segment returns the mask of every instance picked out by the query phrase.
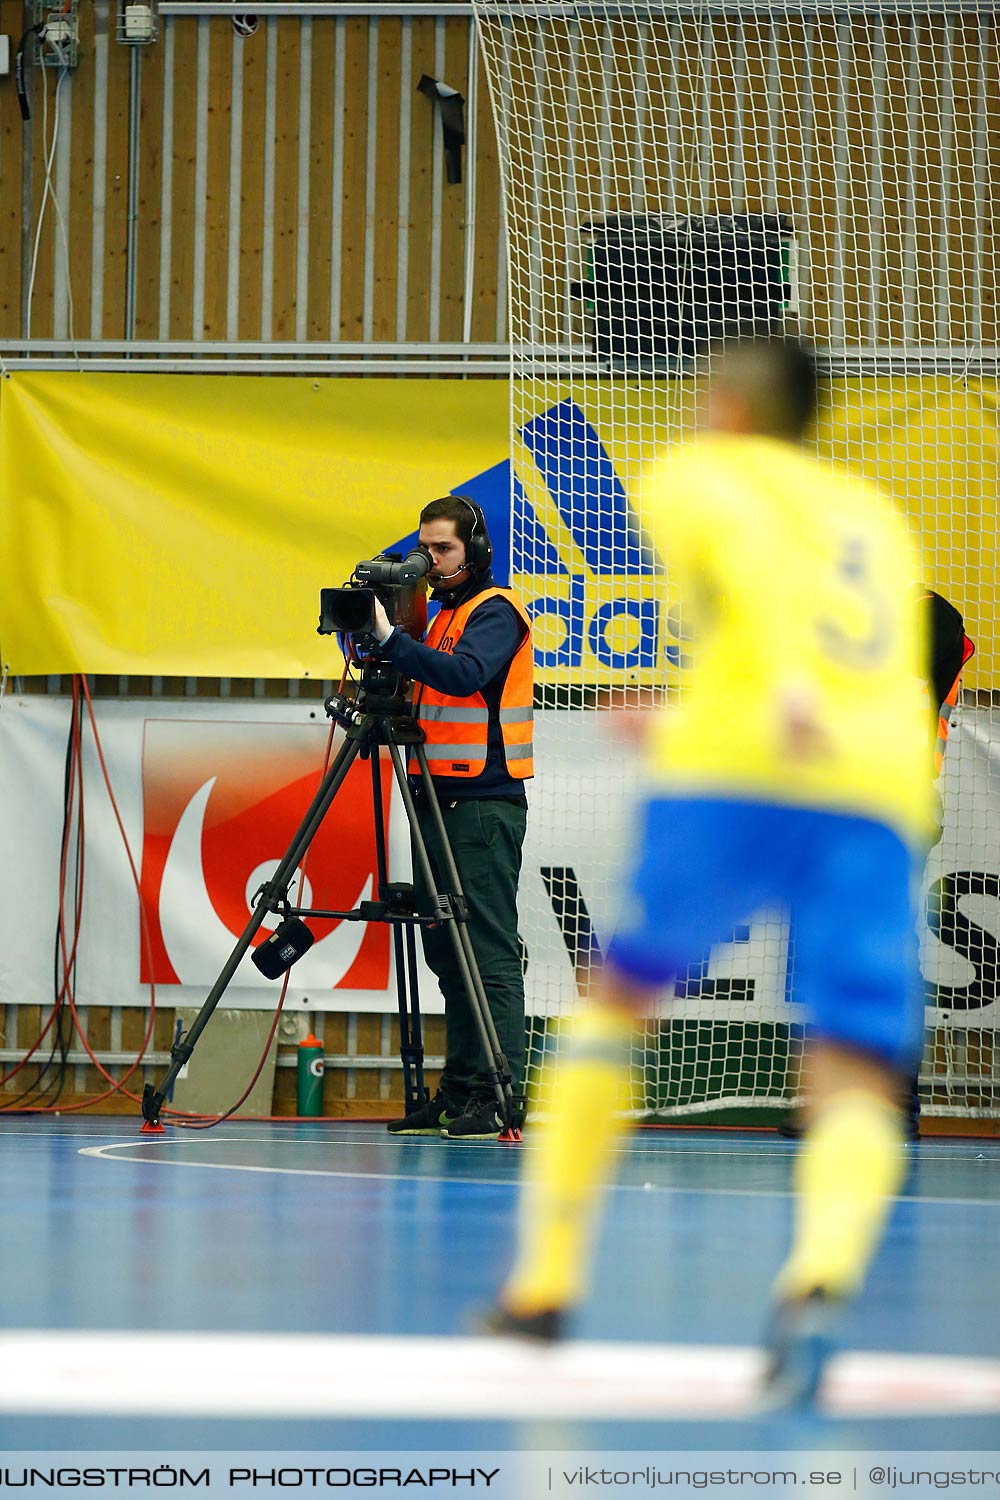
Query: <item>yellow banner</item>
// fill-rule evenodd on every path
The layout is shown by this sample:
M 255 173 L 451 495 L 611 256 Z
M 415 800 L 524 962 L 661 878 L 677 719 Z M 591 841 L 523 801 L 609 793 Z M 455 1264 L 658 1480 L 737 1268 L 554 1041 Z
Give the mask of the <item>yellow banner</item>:
M 643 471 L 653 456 L 649 439 L 656 433 L 680 437 L 694 425 L 698 404 L 697 380 L 609 380 L 560 385 L 525 382 L 518 389 L 519 428 L 514 447 L 515 467 L 524 488 L 523 512 L 530 520 L 521 549 L 515 537 L 512 582 L 536 617 L 536 664 L 540 679 L 550 682 L 652 684 L 685 660 L 685 646 L 672 627 L 661 580 L 644 573 L 638 549 L 622 544 L 623 529 L 638 502 Z M 962 677 L 966 689 L 998 687 L 997 523 L 1000 506 L 1000 384 L 997 380 L 896 376 L 833 380 L 817 439 L 820 459 L 837 461 L 878 483 L 905 515 L 921 550 L 922 580 L 960 608 L 977 651 Z M 585 475 L 587 495 L 574 494 L 566 473 Z
M 921 581 L 939 592 L 960 610 L 977 651 L 962 675 L 965 689 L 993 690 L 1000 686 L 1000 643 L 998 639 L 997 525 L 1000 509 L 1000 383 L 995 379 L 960 379 L 942 376 L 845 380 L 837 382 L 831 414 L 820 433 L 821 451 L 836 454 L 893 496 L 919 543 L 923 567 Z
M 342 584 L 356 563 L 414 531 L 422 505 L 503 460 L 509 452 L 509 396 L 504 382 L 353 380 L 56 372 L 15 374 L 0 386 L 0 655 L 15 674 L 80 672 L 255 677 L 339 676 L 342 664 L 335 640 L 316 636 L 320 587 Z
M 656 684 L 685 661 L 685 644 L 673 629 L 662 580 L 644 571 L 639 547 L 624 543 L 624 527 L 634 520 L 654 434 L 681 437 L 693 427 L 699 405 L 699 382 L 691 380 L 609 381 L 556 385 L 525 382 L 519 388 L 520 423 L 513 459 L 525 492 L 522 547 L 514 540 L 514 584 L 535 616 L 535 663 L 542 681 Z M 1000 507 L 1000 384 L 995 380 L 957 380 L 947 377 L 888 377 L 833 381 L 817 439 L 820 459 L 840 462 L 881 485 L 904 513 L 922 552 L 922 580 L 960 608 L 977 649 L 962 678 L 967 688 L 996 688 L 1000 681 L 997 635 L 997 523 Z M 567 473 L 585 475 L 586 496 L 573 492 Z
M 336 676 L 340 665 L 336 643 L 315 634 L 319 588 L 344 582 L 356 562 L 410 534 L 426 501 L 457 488 L 483 503 L 505 581 L 509 530 L 509 387 L 506 381 L 336 379 L 19 372 L 0 384 L 0 661 L 16 674 L 75 672 L 253 677 Z M 644 553 L 635 510 L 654 435 L 689 426 L 698 390 L 693 380 L 605 381 L 521 385 L 513 457 L 517 478 L 513 581 L 536 620 L 536 663 L 541 681 L 599 683 L 659 680 L 684 649 L 670 627 L 659 577 Z M 1000 452 L 998 381 L 897 377 L 836 381 L 819 446 L 892 492 L 920 538 L 925 580 L 961 608 L 978 650 L 964 677 L 968 688 L 996 686 L 996 538 Z

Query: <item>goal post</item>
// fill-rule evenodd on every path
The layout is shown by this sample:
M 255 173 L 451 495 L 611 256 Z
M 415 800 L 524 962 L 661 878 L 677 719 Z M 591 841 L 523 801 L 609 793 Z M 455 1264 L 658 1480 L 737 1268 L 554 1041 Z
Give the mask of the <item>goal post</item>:
M 922 1083 L 928 1113 L 995 1115 L 1000 1105 L 1000 1058 L 994 1040 L 1000 1013 L 1000 741 L 995 537 L 999 482 L 997 233 L 991 198 L 1000 162 L 1000 56 L 994 12 L 969 0 L 899 5 L 871 0 L 714 0 L 702 2 L 475 0 L 476 24 L 496 121 L 505 201 L 511 358 L 512 578 L 535 620 L 540 735 L 557 770 L 534 784 L 531 824 L 547 841 L 533 850 L 542 873 L 523 898 L 532 1071 L 542 1077 L 561 1024 L 590 989 L 615 910 L 615 863 L 634 768 L 627 748 L 606 735 L 600 705 L 650 706 L 684 689 L 685 633 L 669 595 L 669 560 L 656 557 L 643 524 L 640 478 L 652 455 L 691 429 L 707 345 L 749 327 L 783 326 L 810 338 L 832 378 L 832 401 L 815 437 L 820 457 L 870 476 L 897 499 L 921 546 L 925 581 L 961 608 L 976 647 L 944 762 L 945 834 L 927 862 L 921 936 L 928 1041 Z M 800 1014 L 795 995 L 794 936 L 784 912 L 757 912 L 682 983 L 638 1041 L 633 1070 L 637 1112 L 698 1115 L 721 1106 L 779 1106 L 792 1090 Z

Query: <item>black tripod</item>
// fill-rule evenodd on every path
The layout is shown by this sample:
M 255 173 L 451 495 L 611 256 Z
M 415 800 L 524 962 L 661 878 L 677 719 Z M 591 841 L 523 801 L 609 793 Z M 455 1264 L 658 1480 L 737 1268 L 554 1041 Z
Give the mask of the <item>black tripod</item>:
M 468 1000 L 477 1022 L 503 1129 L 500 1139 L 520 1140 L 522 1101 L 513 1097 L 511 1073 L 498 1038 L 467 929 L 467 906 L 426 759 L 424 733 L 410 712 L 398 673 L 383 663 L 366 662 L 355 699 L 339 693 L 326 701 L 326 714 L 345 730 L 345 738 L 274 875 L 255 895 L 251 917 L 188 1032 L 172 1045 L 170 1067 L 157 1090 L 147 1082 L 142 1098 L 143 1130 L 161 1130 L 160 1110 L 268 913 L 280 914 L 282 920 L 270 938 L 253 955 L 256 965 L 274 979 L 305 953 L 314 939 L 301 919 L 308 916 L 355 921 L 383 921 L 392 926 L 406 1107 L 407 1114 L 428 1098 L 423 1079 L 423 1057 L 416 961 L 415 926 L 432 923 L 447 923 Z M 297 870 L 357 756 L 370 759 L 379 898 L 350 911 L 331 911 L 291 906 L 288 893 Z M 413 884 L 390 884 L 382 803 L 379 748 L 388 748 L 410 829 L 414 856 L 431 897 L 432 915 L 416 913 Z M 426 798 L 443 852 L 447 890 L 439 892 L 407 777 L 403 748 L 415 756 Z

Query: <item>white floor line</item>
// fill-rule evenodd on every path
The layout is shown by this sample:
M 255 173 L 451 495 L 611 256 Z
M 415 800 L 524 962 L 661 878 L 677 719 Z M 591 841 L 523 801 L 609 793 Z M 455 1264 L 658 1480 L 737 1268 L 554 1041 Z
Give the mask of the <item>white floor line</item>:
M 26 1414 L 102 1413 L 116 1416 L 280 1417 L 474 1419 L 735 1419 L 754 1416 L 763 1355 L 748 1348 L 571 1341 L 541 1350 L 507 1341 L 452 1338 L 266 1334 L 55 1331 L 24 1330 L 0 1334 L 0 1412 Z M 966 1415 L 1000 1413 L 1000 1362 L 944 1356 L 844 1353 L 831 1360 L 823 1408 L 832 1416 Z
M 177 1168 L 317 1177 L 366 1181 L 459 1185 L 470 1187 L 500 1187 L 515 1190 L 519 1184 L 515 1177 L 500 1179 L 383 1171 L 368 1172 L 317 1168 L 299 1168 L 235 1163 L 163 1160 L 158 1162 L 149 1157 L 124 1158 L 128 1165 L 147 1164 Z M 608 1191 L 620 1193 L 660 1194 L 738 1198 L 786 1199 L 795 1196 L 791 1189 L 739 1189 L 683 1186 L 670 1184 L 625 1184 L 616 1182 L 608 1185 Z M 179 1143 L 175 1137 L 145 1139 L 81 1148 L 77 1154 L 108 1160 L 124 1160 L 109 1154 L 125 1150 L 153 1148 Z M 923 1205 L 1000 1208 L 1000 1200 L 897 1195 L 893 1202 Z M 214 1137 L 214 1144 L 247 1143 L 247 1136 Z
M 383 1171 L 368 1172 L 317 1168 L 294 1168 L 269 1165 L 163 1160 L 158 1162 L 151 1158 L 124 1158 L 128 1164 L 151 1164 L 167 1167 L 283 1175 L 294 1175 L 392 1183 L 402 1181 L 431 1184 L 458 1185 L 476 1187 L 501 1187 L 513 1190 L 518 1186 L 516 1178 L 495 1179 L 479 1177 L 464 1178 L 455 1176 Z M 103 1146 L 82 1148 L 78 1154 L 110 1160 L 124 1160 L 119 1157 L 112 1157 L 110 1153 L 128 1149 L 142 1149 L 152 1146 L 173 1144 L 177 1141 L 161 1139 L 108 1144 Z M 246 1142 L 246 1137 L 215 1137 L 216 1144 Z M 615 1191 L 648 1191 L 641 1187 L 615 1184 Z M 656 1191 L 669 1191 L 666 1187 Z
M 91 1134 L 80 1132 L 42 1132 L 12 1131 L 5 1134 L 2 1125 L 0 1125 L 0 1148 L 16 1141 L 42 1139 L 48 1141 L 81 1141 L 90 1139 L 103 1140 L 107 1137 L 107 1131 L 95 1131 Z
M 628 1139 L 614 1149 L 621 1158 L 651 1156 L 655 1158 L 704 1156 L 713 1159 L 742 1159 L 748 1156 L 790 1158 L 798 1148 L 797 1144 L 778 1140 L 762 1144 L 747 1142 L 743 1147 L 687 1146 L 680 1140 L 665 1141 L 656 1147 Z M 223 1139 L 260 1144 L 293 1144 L 299 1147 L 322 1149 L 373 1144 L 383 1140 L 382 1134 L 347 1135 L 338 1128 L 323 1136 L 313 1138 L 293 1136 L 244 1134 Z M 29 1131 L 11 1131 L 5 1136 L 0 1122 L 0 1147 L 7 1141 L 18 1139 L 72 1140 L 106 1139 L 107 1129 L 96 1130 L 92 1133 Z M 156 1140 L 210 1143 L 215 1137 L 211 1131 L 187 1131 L 168 1129 L 167 1137 L 141 1137 L 137 1123 L 128 1132 L 128 1139 L 136 1144 L 151 1144 Z M 952 1161 L 961 1156 L 954 1148 L 960 1143 L 957 1137 L 947 1149 L 929 1138 L 919 1144 L 920 1160 Z M 430 1139 L 396 1139 L 393 1144 L 398 1149 L 439 1149 L 440 1143 Z M 448 1141 L 448 1153 L 492 1150 L 490 1143 Z M 969 1159 L 1000 1163 L 1000 1151 L 991 1154 L 974 1150 L 978 1138 L 969 1138 Z M 533 1149 L 530 1137 L 519 1149 Z M 283 1124 L 279 1128 L 282 1134 L 289 1128 Z
M 705 1157 L 713 1160 L 744 1159 L 749 1156 L 774 1159 L 792 1158 L 799 1148 L 797 1143 L 776 1141 L 761 1145 L 748 1143 L 744 1150 L 710 1146 L 686 1147 L 681 1142 L 666 1142 L 658 1147 L 626 1141 L 614 1148 L 616 1155 L 623 1158 L 648 1156 L 659 1159 L 666 1157 Z M 442 1142 L 433 1138 L 388 1138 L 378 1135 L 348 1136 L 337 1131 L 322 1137 L 306 1138 L 291 1136 L 241 1134 L 223 1139 L 262 1144 L 293 1144 L 303 1148 L 328 1149 L 332 1147 L 365 1146 L 392 1141 L 394 1148 L 412 1151 L 442 1149 Z M 141 1137 L 137 1126 L 133 1139 L 149 1145 L 155 1141 L 194 1143 L 221 1139 L 209 1131 L 168 1130 L 165 1137 Z M 443 1143 L 450 1155 L 459 1152 L 490 1152 L 494 1143 L 455 1140 Z M 921 1160 L 955 1160 L 960 1154 L 953 1150 L 936 1150 L 925 1140 L 919 1147 Z M 970 1159 L 1000 1162 L 1000 1151 L 990 1154 L 974 1151 L 970 1142 Z M 534 1149 L 534 1143 L 529 1136 L 520 1147 L 503 1147 L 514 1152 Z

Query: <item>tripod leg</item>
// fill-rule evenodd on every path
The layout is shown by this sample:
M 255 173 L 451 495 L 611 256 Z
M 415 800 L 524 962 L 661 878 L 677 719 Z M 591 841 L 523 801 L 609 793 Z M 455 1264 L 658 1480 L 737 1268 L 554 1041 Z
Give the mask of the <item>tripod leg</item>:
M 441 844 L 445 860 L 447 881 L 451 891 L 465 902 L 459 874 L 427 762 L 423 743 L 414 747 L 416 755 L 436 831 Z M 472 978 L 475 985 L 489 1039 L 489 1050 L 498 1058 L 504 1058 L 467 927 L 463 921 L 456 924 L 459 939 L 464 948 Z
M 293 876 L 336 794 L 346 777 L 364 742 L 362 738 L 351 738 L 344 743 L 325 775 L 288 849 L 254 907 L 251 916 L 185 1037 L 175 1043 L 171 1051 L 171 1066 L 157 1090 L 148 1083 L 143 1090 L 142 1112 L 147 1125 L 159 1124 L 159 1111 L 168 1093 L 191 1054 L 267 914 L 284 895 Z
M 400 1057 L 403 1069 L 405 1116 L 425 1103 L 422 1066 L 423 1054 L 419 1029 L 419 1003 L 417 995 L 415 971 L 406 964 L 403 930 L 398 922 L 391 925 L 399 1018 Z M 386 887 L 388 883 L 388 863 L 385 827 L 381 795 L 380 760 L 378 747 L 373 746 L 370 754 L 372 779 L 373 809 L 379 900 L 386 900 Z M 412 941 L 412 928 L 408 928 L 408 936 Z M 411 1004 L 413 1021 L 411 1026 Z
M 422 744 L 414 746 L 435 825 L 443 849 L 451 891 L 444 898 L 439 894 L 399 747 L 391 738 L 387 742 L 413 837 L 413 845 L 426 884 L 438 913 L 448 924 L 457 961 L 472 1013 L 476 1020 L 485 1056 L 492 1060 L 491 1076 L 502 1118 L 508 1128 L 512 1123 L 513 1108 L 510 1070 L 501 1047 L 465 923 L 464 899 L 454 858 L 434 791 Z M 460 911 L 456 912 L 453 896 L 459 899 Z
M 422 1103 L 428 1096 L 423 1073 L 424 1052 L 419 995 L 419 982 L 417 966 L 415 933 L 412 925 L 406 928 L 406 948 L 411 1020 L 411 1040 L 414 1070 L 415 1091 L 418 1103 Z

